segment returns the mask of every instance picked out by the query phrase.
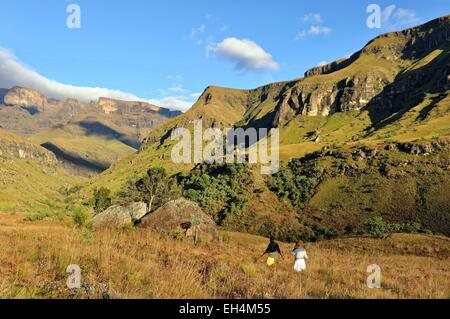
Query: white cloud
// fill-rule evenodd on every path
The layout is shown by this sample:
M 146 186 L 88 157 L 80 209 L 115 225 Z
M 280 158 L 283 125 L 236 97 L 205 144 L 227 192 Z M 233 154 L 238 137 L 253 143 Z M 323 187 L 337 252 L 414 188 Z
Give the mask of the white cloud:
M 166 107 L 171 109 L 185 111 L 193 104 L 193 99 L 189 97 L 185 98 L 167 96 L 162 99 L 152 99 L 150 100 L 141 98 L 131 93 L 106 88 L 96 87 L 86 87 L 64 84 L 54 80 L 49 79 L 41 75 L 29 67 L 20 62 L 12 52 L 0 47 L 0 88 L 10 88 L 16 86 L 20 86 L 34 89 L 51 98 L 60 99 L 74 98 L 86 103 L 96 100 L 101 97 L 130 101 L 142 101 L 152 103 L 162 107 Z
M 171 80 L 181 81 L 183 80 L 183 76 L 179 75 L 173 75 L 171 74 L 166 77 Z
M 170 80 L 175 81 L 166 89 L 157 89 L 161 97 L 158 99 L 154 99 L 150 100 L 151 102 L 162 107 L 166 107 L 170 105 L 176 105 L 177 110 L 185 111 L 189 109 L 198 99 L 201 94 L 193 93 L 192 94 L 190 90 L 183 87 L 183 76 L 179 75 L 169 75 L 167 78 Z
M 226 58 L 235 63 L 235 69 L 240 71 L 251 70 L 276 70 L 279 68 L 279 64 L 273 59 L 272 55 L 267 52 L 255 42 L 248 39 L 239 39 L 233 37 L 224 39 L 221 43 L 215 45 L 213 44 L 208 46 L 207 50 L 207 54 L 211 51 L 215 52 L 219 56 Z
M 202 92 L 198 92 L 200 93 L 191 93 L 190 96 L 192 99 L 198 100 L 202 94 Z
M 190 38 L 193 39 L 199 34 L 206 32 L 206 26 L 203 24 L 198 27 L 192 30 L 191 31 Z
M 152 99 L 148 100 L 148 102 L 164 108 L 169 108 L 173 110 L 186 111 L 193 105 L 195 101 L 192 98 L 184 96 L 169 96 L 159 99 Z
M 220 27 L 220 32 L 225 32 L 229 31 L 229 26 L 227 25 L 222 25 L 221 29 Z
M 295 39 L 298 40 L 304 39 L 306 36 L 323 35 L 327 35 L 331 33 L 332 31 L 332 29 L 328 27 L 324 26 L 319 26 L 313 25 L 307 30 L 303 30 L 301 31 L 297 34 Z
M 325 26 L 321 26 L 324 21 L 322 17 L 319 13 L 311 13 L 306 15 L 302 18 L 303 22 L 310 25 L 308 29 L 305 29 L 301 31 L 299 31 L 295 37 L 295 40 L 301 40 L 308 36 L 326 35 L 330 34 L 332 31 L 331 27 Z
M 389 31 L 398 30 L 416 25 L 421 23 L 421 19 L 417 15 L 415 11 L 410 9 L 398 8 L 394 5 L 387 6 L 382 12 L 382 24 L 383 28 Z
M 304 15 L 302 19 L 304 23 L 312 23 L 319 24 L 323 22 L 321 15 L 318 13 L 313 13 L 315 14 L 309 13 L 311 14 Z
M 327 27 L 317 26 L 311 26 L 309 30 L 309 33 L 315 35 L 325 34 L 326 35 L 332 32 L 331 28 Z
M 170 92 L 176 93 L 180 93 L 184 94 L 185 93 L 189 93 L 190 91 L 181 87 L 180 87 L 174 86 L 176 87 L 171 87 L 167 90 Z

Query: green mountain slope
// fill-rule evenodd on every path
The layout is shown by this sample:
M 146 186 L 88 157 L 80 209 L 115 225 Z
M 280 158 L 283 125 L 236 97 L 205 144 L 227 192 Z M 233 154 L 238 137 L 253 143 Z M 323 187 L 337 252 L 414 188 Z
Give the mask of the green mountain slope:
M 33 135 L 28 139 L 54 153 L 68 171 L 76 175 L 85 175 L 90 176 L 101 172 L 105 170 L 115 162 L 136 152 L 136 148 L 139 143 L 138 137 L 134 130 L 116 126 L 114 123 L 108 122 L 94 115 L 89 116 L 79 116 L 65 125 L 61 125 L 45 131 Z
M 0 89 L 0 125 L 11 132 L 24 136 L 30 136 L 32 141 L 46 148 L 53 153 L 63 162 L 70 173 L 89 176 L 103 171 L 116 161 L 133 153 L 139 148 L 143 139 L 151 129 L 165 122 L 169 119 L 181 113 L 158 107 L 148 103 L 136 101 L 123 101 L 100 97 L 97 101 L 86 104 L 74 99 L 60 100 L 51 99 L 34 90 L 20 87 L 15 87 L 9 90 Z
M 143 175 L 150 166 L 162 166 L 172 173 L 189 173 L 193 165 L 177 166 L 171 160 L 171 150 L 174 142 L 169 138 L 173 130 L 182 127 L 192 129 L 193 120 L 202 118 L 204 127 L 276 127 L 280 129 L 280 153 L 285 175 L 259 178 L 265 183 L 242 195 L 248 203 L 257 202 L 252 193 L 260 193 L 260 205 L 250 205 L 229 222 L 230 228 L 245 228 L 253 232 L 261 232 L 255 224 L 274 206 L 279 208 L 271 216 L 286 214 L 298 220 L 297 231 L 308 228 L 322 230 L 330 228 L 342 233 L 347 225 L 360 229 L 365 219 L 381 215 L 391 221 L 404 222 L 416 221 L 431 230 L 448 234 L 450 214 L 449 162 L 450 154 L 447 141 L 450 134 L 450 102 L 448 97 L 450 86 L 450 68 L 449 43 L 450 15 L 407 30 L 382 35 L 371 41 L 361 50 L 348 59 L 343 59 L 325 66 L 311 69 L 303 78 L 268 85 L 252 90 L 241 90 L 212 87 L 207 88 L 193 108 L 184 114 L 152 130 L 138 153 L 112 166 L 109 170 L 93 179 L 88 190 L 96 186 L 108 187 L 114 192 L 119 191 L 130 177 Z M 299 162 L 309 170 L 303 170 L 293 165 Z
M 145 140 L 141 151 L 132 162 L 128 160 L 129 168 L 147 166 L 149 161 L 170 162 L 170 134 L 173 129 L 181 127 L 191 128 L 193 119 L 202 119 L 204 127 L 224 128 L 233 126 L 252 127 L 279 127 L 281 131 L 281 155 L 283 160 L 288 160 L 332 144 L 342 145 L 357 142 L 372 144 L 381 141 L 398 139 L 403 141 L 448 135 L 450 131 L 448 123 L 449 58 L 449 39 L 448 32 L 450 16 L 446 16 L 417 27 L 403 31 L 385 34 L 369 42 L 365 47 L 350 58 L 308 71 L 305 78 L 271 84 L 252 90 L 242 90 L 212 87 L 207 88 L 194 106 L 184 114 L 152 130 Z M 117 165 L 121 171 L 127 171 L 125 162 Z M 118 169 L 113 169 L 103 176 L 114 174 Z M 141 160 L 148 163 L 140 166 Z M 401 103 L 406 99 L 408 104 Z
M 0 128 L 0 211 L 48 211 L 62 208 L 64 198 L 60 191 L 63 188 L 68 188 L 83 181 L 81 178 L 77 178 L 70 176 L 61 169 L 57 159 L 52 153 L 41 147 L 30 142 L 24 138 L 15 135 Z

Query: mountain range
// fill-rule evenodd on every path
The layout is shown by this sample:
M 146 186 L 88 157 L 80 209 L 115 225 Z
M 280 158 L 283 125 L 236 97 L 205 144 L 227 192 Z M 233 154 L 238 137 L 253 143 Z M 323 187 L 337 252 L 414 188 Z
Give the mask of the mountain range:
M 142 140 L 151 129 L 163 123 L 168 119 L 182 113 L 143 102 L 124 101 L 102 98 L 88 104 L 83 103 L 75 99 L 59 100 L 51 99 L 34 90 L 20 87 L 15 87 L 11 89 L 1 89 L 0 104 L 0 126 L 11 132 L 24 136 L 54 153 L 73 174 L 90 175 L 103 171 L 116 161 L 132 153 L 139 148 Z
M 172 141 L 170 137 L 173 130 L 183 127 L 191 129 L 194 120 L 202 119 L 204 127 L 279 128 L 282 171 L 277 176 L 262 176 L 255 167 L 248 167 L 247 175 L 253 182 L 243 188 L 239 195 L 245 203 L 239 213 L 228 217 L 221 225 L 228 229 L 266 235 L 267 223 L 277 225 L 279 232 L 297 231 L 304 225 L 316 230 L 319 224 L 323 231 L 332 229 L 341 234 L 348 227 L 360 227 L 369 216 L 379 215 L 396 222 L 417 221 L 429 230 L 449 235 L 450 223 L 450 88 L 450 16 L 444 16 L 419 26 L 379 36 L 348 58 L 308 70 L 302 78 L 270 84 L 251 90 L 234 89 L 211 86 L 206 89 L 192 108 L 182 115 L 142 102 L 126 102 L 102 98 L 87 105 L 75 100 L 55 101 L 32 90 L 18 87 L 1 91 L 0 125 L 8 131 L 25 136 L 19 138 L 0 130 L 0 146 L 6 135 L 16 144 L 29 143 L 45 157 L 58 159 L 61 165 L 61 176 L 98 174 L 82 184 L 81 199 L 87 199 L 95 188 L 106 187 L 116 194 L 132 179 L 140 178 L 151 167 L 163 167 L 171 174 L 191 174 L 195 165 L 176 165 L 171 160 Z M 291 182 L 299 188 L 298 179 L 311 181 L 298 204 L 287 185 Z M 33 169 L 41 166 L 35 158 L 12 156 L 16 159 L 32 161 Z M 213 215 L 218 214 L 219 205 L 203 208 Z M 10 189 L 10 182 L 4 181 L 5 189 Z M 25 182 L 29 177 L 20 177 Z

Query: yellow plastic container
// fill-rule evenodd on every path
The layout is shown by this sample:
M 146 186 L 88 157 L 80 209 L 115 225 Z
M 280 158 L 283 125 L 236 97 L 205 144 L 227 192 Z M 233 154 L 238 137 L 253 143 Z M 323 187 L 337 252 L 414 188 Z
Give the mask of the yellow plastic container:
M 269 257 L 267 260 L 267 264 L 268 266 L 272 266 L 276 263 L 276 259 L 272 257 Z

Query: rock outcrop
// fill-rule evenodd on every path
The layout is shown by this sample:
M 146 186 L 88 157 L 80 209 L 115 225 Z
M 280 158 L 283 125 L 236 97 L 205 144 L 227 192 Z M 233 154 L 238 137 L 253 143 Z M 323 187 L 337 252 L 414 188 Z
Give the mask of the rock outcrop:
M 49 167 L 54 167 L 58 164 L 58 160 L 54 154 L 39 146 L 31 143 L 0 128 L 0 161 L 11 157 L 17 159 L 24 159 L 34 161 L 42 166 Z
M 338 112 L 347 112 L 361 109 L 367 105 L 369 101 L 382 92 L 384 88 L 390 81 L 380 73 L 370 73 L 351 76 L 335 82 L 327 83 L 298 83 L 293 89 L 289 89 L 281 96 L 278 104 L 275 110 L 275 115 L 272 125 L 277 126 L 288 121 L 297 115 L 310 116 L 326 116 Z
M 180 112 L 158 107 L 148 103 L 137 101 L 124 101 L 105 98 L 100 98 L 96 101 L 89 103 L 85 103 L 76 99 L 70 99 L 60 100 L 48 98 L 36 90 L 20 87 L 15 87 L 9 90 L 3 89 L 0 90 L 0 125 L 5 128 L 19 135 L 30 135 L 49 128 L 60 125 L 65 125 L 76 117 L 93 116 L 99 119 L 112 122 L 118 126 L 122 126 L 135 129 L 150 129 L 166 121 L 167 119 L 181 114 Z
M 137 202 L 124 206 L 116 205 L 111 207 L 104 211 L 94 216 L 92 222 L 92 226 L 97 229 L 100 228 L 108 228 L 121 227 L 129 225 L 133 225 L 137 221 L 144 217 L 147 213 L 147 205 L 141 202 Z
M 356 57 L 356 55 L 348 59 L 342 59 L 312 68 L 305 72 L 305 77 L 309 77 L 317 75 L 326 74 L 327 74 L 338 71 L 339 70 L 346 67 L 351 64 Z
M 33 109 L 36 111 L 43 111 L 47 104 L 49 104 L 49 100 L 42 94 L 35 90 L 19 87 L 14 87 L 6 93 L 3 99 L 3 104 L 10 106 L 17 105 L 22 107 L 26 109 Z
M 217 240 L 219 237 L 215 222 L 195 203 L 184 199 L 177 199 L 179 200 L 172 201 L 164 205 L 153 213 L 144 217 L 138 227 L 148 228 L 177 237 L 191 237 L 195 240 L 208 241 Z

